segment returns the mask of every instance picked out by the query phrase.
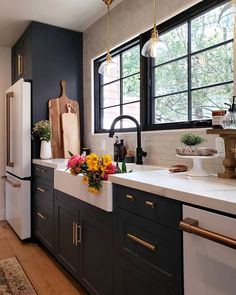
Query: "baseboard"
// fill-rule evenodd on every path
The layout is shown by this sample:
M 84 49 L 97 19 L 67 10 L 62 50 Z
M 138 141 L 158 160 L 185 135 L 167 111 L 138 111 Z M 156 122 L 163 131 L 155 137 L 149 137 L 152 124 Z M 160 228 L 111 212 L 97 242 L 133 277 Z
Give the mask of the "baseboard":
M 0 209 L 0 221 L 3 220 L 5 220 L 5 209 Z

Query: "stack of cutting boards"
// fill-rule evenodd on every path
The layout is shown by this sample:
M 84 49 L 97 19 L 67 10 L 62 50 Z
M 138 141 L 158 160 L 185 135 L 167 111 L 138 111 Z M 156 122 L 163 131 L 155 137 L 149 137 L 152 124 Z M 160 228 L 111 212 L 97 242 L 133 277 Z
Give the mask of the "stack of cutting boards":
M 49 119 L 51 123 L 52 129 L 52 150 L 53 158 L 69 158 L 70 156 L 69 152 L 76 154 L 80 154 L 80 129 L 79 110 L 79 106 L 76 100 L 69 99 L 66 95 L 66 82 L 61 80 L 61 97 L 57 98 L 50 99 L 48 104 L 49 106 Z

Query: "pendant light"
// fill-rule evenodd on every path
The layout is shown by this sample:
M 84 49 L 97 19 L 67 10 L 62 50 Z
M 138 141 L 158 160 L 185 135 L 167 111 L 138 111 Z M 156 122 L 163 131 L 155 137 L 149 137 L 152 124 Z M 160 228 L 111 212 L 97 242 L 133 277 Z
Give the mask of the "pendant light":
M 160 40 L 158 35 L 158 31 L 156 27 L 156 4 L 156 0 L 154 0 L 154 25 L 153 29 L 151 33 L 151 37 L 144 45 L 141 52 L 143 56 L 150 58 L 154 58 L 158 56 L 157 55 L 166 51 L 167 51 L 167 48 L 165 44 Z
M 232 0 L 226 4 L 225 5 L 221 12 L 219 16 L 218 23 L 221 26 L 226 28 L 230 28 L 234 26 L 235 26 L 236 10 L 236 0 Z
M 117 71 L 117 67 L 115 63 L 112 60 L 110 52 L 110 6 L 113 2 L 113 0 L 103 0 L 103 1 L 107 6 L 108 11 L 107 16 L 107 52 L 106 59 L 100 66 L 98 70 L 99 74 L 104 75 L 109 75 L 114 72 Z

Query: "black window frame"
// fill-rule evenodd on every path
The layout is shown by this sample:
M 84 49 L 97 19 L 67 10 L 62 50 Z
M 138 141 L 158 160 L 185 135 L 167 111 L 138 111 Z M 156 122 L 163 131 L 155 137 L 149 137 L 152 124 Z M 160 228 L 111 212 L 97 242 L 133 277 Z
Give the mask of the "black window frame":
M 181 129 L 202 128 L 211 127 L 212 120 L 196 120 L 180 122 L 153 124 L 153 107 L 154 75 L 152 74 L 153 64 L 153 60 L 143 57 L 140 52 L 140 119 L 141 129 L 144 131 L 160 130 Z M 187 23 L 189 29 L 190 24 L 193 19 L 229 1 L 230 0 L 203 0 L 203 1 L 195 5 L 157 26 L 158 31 L 160 36 L 165 33 L 174 29 L 182 24 Z M 94 106 L 95 124 L 94 129 L 95 133 L 104 133 L 109 131 L 105 129 L 101 129 L 101 124 L 102 120 L 101 115 L 101 111 L 100 74 L 97 72 L 100 65 L 105 59 L 105 55 L 94 61 Z M 116 49 L 111 51 L 112 56 L 118 54 L 130 48 L 136 42 L 140 44 L 140 51 L 143 46 L 150 38 L 151 30 L 149 30 L 139 36 Z M 212 49 L 224 44 L 230 43 L 234 39 L 231 39 L 212 46 L 193 52 L 190 51 L 190 46 L 188 46 L 189 50 L 187 54 L 188 64 L 188 88 L 186 92 L 188 93 L 188 104 L 192 101 L 189 98 L 193 89 L 190 84 L 191 80 L 191 66 L 189 66 L 192 55 Z M 136 128 L 126 128 L 122 129 L 116 129 L 117 132 L 125 132 L 134 131 Z M 214 86 L 228 84 L 226 82 L 202 87 L 198 89 L 203 89 Z M 191 45 L 190 34 L 188 30 L 188 41 Z M 233 81 L 228 82 L 228 83 L 232 83 Z
M 96 59 L 94 62 L 94 113 L 95 117 L 94 124 L 94 129 L 95 133 L 106 133 L 110 130 L 106 129 L 103 129 L 102 126 L 103 119 L 102 108 L 102 101 L 101 103 L 102 96 L 101 91 L 101 87 L 103 84 L 101 82 L 102 77 L 98 72 L 99 67 L 101 63 L 105 61 L 106 57 L 106 55 L 105 55 L 100 58 Z M 120 55 L 124 52 L 138 45 L 140 45 L 140 38 L 139 36 L 135 38 L 126 43 L 111 51 L 111 55 L 113 56 Z M 116 128 L 116 132 L 126 132 L 133 131 L 136 129 L 134 128 Z M 124 79 L 122 76 L 121 78 L 107 83 L 107 85 L 119 80 L 121 80 L 120 81 Z M 140 71 L 140 81 L 141 79 L 141 69 Z M 141 94 L 140 96 L 140 105 L 141 103 Z M 120 104 L 121 105 L 123 105 L 122 100 Z M 120 94 L 122 97 L 122 90 Z M 124 77 L 126 78 L 130 76 L 128 76 Z M 133 75 L 129 75 L 132 76 L 135 74 L 131 74 Z M 141 125 L 141 120 L 140 123 Z

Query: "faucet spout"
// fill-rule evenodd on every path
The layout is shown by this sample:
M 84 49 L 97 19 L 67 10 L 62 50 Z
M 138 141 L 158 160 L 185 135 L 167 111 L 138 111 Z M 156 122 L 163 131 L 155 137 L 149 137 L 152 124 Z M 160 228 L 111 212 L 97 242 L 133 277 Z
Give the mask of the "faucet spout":
M 141 143 L 141 129 L 140 125 L 137 120 L 133 117 L 128 115 L 121 115 L 117 117 L 116 117 L 113 122 L 112 121 L 111 127 L 109 131 L 109 137 L 113 137 L 115 132 L 114 131 L 115 126 L 117 122 L 123 119 L 128 119 L 134 122 L 136 126 L 137 132 L 137 140 L 136 157 L 136 164 L 142 165 L 143 164 L 142 157 L 146 157 L 147 153 L 142 150 Z

